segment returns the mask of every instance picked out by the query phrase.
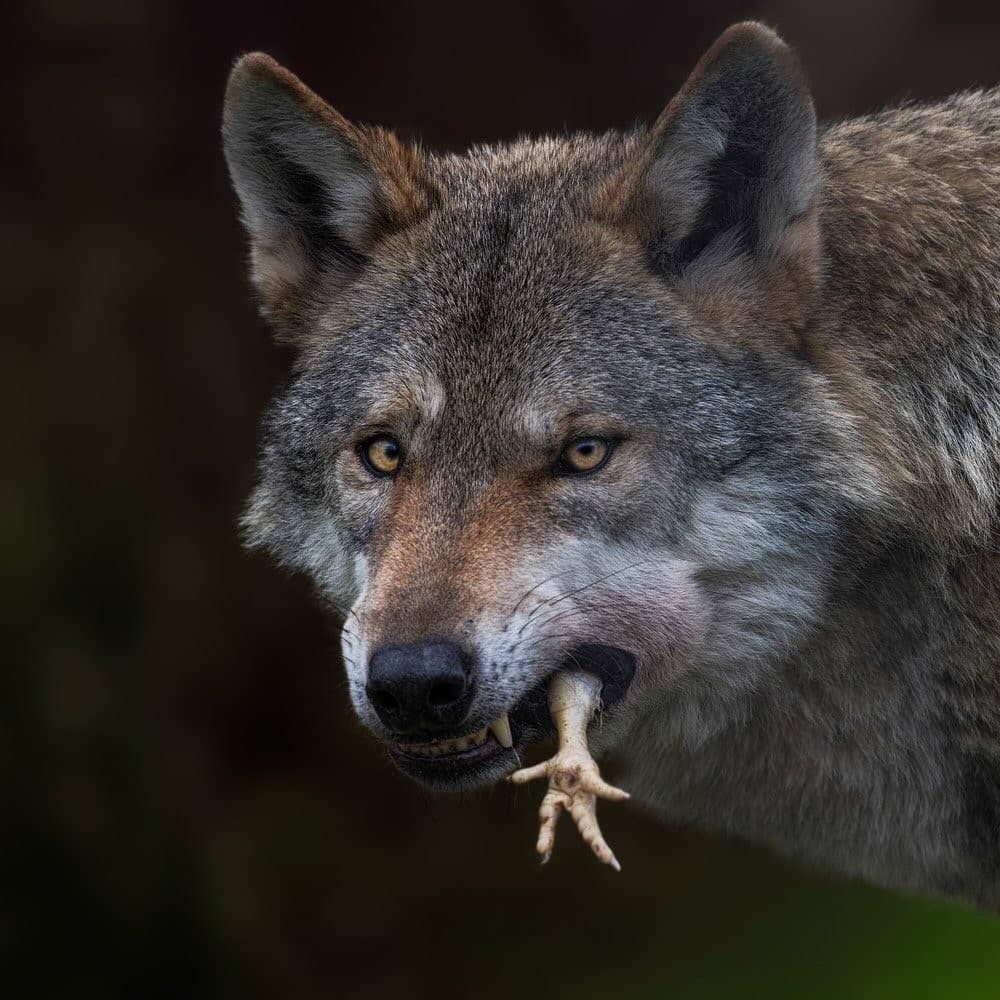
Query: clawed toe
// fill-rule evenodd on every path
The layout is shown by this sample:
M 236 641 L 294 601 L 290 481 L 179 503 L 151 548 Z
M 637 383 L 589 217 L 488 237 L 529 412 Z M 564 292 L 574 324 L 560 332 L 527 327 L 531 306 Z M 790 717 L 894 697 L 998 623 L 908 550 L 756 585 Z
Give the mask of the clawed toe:
M 620 872 L 621 867 L 602 834 L 597 820 L 596 807 L 598 797 L 614 801 L 623 801 L 629 798 L 628 793 L 609 784 L 602 779 L 596 764 L 591 758 L 580 759 L 579 755 L 560 752 L 548 761 L 516 772 L 510 776 L 510 781 L 519 785 L 545 776 L 550 783 L 539 810 L 540 829 L 536 848 L 543 864 L 550 859 L 554 844 L 557 822 L 564 811 L 569 813 L 583 838 L 598 859 Z

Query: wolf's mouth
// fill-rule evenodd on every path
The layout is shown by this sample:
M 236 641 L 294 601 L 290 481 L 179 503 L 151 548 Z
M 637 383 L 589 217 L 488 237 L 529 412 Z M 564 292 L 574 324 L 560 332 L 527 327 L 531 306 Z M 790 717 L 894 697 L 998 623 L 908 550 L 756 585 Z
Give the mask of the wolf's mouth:
M 390 755 L 399 769 L 420 783 L 437 790 L 460 790 L 491 784 L 515 770 L 521 763 L 519 755 L 528 745 L 555 736 L 555 728 L 548 712 L 547 689 L 552 677 L 559 670 L 579 670 L 598 676 L 602 681 L 601 700 L 605 714 L 622 700 L 630 687 L 635 669 L 635 656 L 620 648 L 600 645 L 584 645 L 574 649 L 560 666 L 531 689 L 512 707 L 507 715 L 472 732 L 457 733 L 421 742 L 395 741 L 389 744 Z
M 503 716 L 472 734 L 448 739 L 439 739 L 418 743 L 397 743 L 399 749 L 412 755 L 426 757 L 460 754 L 484 746 L 491 737 L 503 748 L 510 748 L 513 744 L 509 716 L 505 712 Z

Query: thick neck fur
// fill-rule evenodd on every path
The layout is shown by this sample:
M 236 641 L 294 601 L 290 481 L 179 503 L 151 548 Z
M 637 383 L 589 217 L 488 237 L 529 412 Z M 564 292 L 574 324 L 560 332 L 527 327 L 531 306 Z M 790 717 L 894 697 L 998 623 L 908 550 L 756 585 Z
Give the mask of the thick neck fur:
M 675 727 L 677 704 L 667 704 L 640 718 L 627 739 L 633 786 L 649 804 L 678 822 L 767 842 L 808 862 L 894 887 L 931 888 L 996 904 L 998 886 L 967 806 L 968 771 L 975 768 L 963 744 L 963 726 L 952 698 L 949 664 L 961 663 L 975 640 L 947 624 L 948 618 L 961 620 L 964 610 L 945 581 L 947 569 L 935 561 L 900 548 L 848 585 L 829 594 L 827 618 L 800 650 L 780 664 L 728 726 L 699 742 Z

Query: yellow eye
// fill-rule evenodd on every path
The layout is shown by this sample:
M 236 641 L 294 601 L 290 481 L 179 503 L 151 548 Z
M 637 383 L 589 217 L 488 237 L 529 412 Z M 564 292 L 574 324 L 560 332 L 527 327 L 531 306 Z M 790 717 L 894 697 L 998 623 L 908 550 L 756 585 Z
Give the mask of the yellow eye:
M 606 462 L 612 451 L 612 443 L 606 439 L 595 437 L 586 437 L 572 441 L 566 446 L 560 456 L 559 467 L 563 473 L 589 473 L 597 470 Z
M 381 434 L 365 441 L 359 450 L 363 461 L 372 473 L 378 476 L 388 476 L 394 474 L 398 469 L 401 463 L 402 453 L 401 447 L 396 439 L 389 435 Z

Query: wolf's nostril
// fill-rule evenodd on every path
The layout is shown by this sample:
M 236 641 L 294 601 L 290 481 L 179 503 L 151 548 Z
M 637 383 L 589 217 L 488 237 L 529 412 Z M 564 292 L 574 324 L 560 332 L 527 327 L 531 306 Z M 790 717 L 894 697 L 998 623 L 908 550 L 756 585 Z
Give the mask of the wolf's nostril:
M 397 733 L 440 731 L 459 725 L 467 714 L 474 694 L 470 657 L 455 643 L 443 640 L 425 640 L 415 642 L 382 646 L 372 654 L 369 664 L 366 692 L 372 707 L 382 723 Z
M 435 707 L 441 707 L 457 701 L 462 697 L 465 689 L 465 683 L 461 680 L 436 683 L 430 687 L 428 694 L 428 704 Z
M 386 712 L 395 712 L 399 710 L 399 704 L 396 698 L 390 694 L 385 692 L 378 691 L 369 693 L 369 697 L 376 709 Z

